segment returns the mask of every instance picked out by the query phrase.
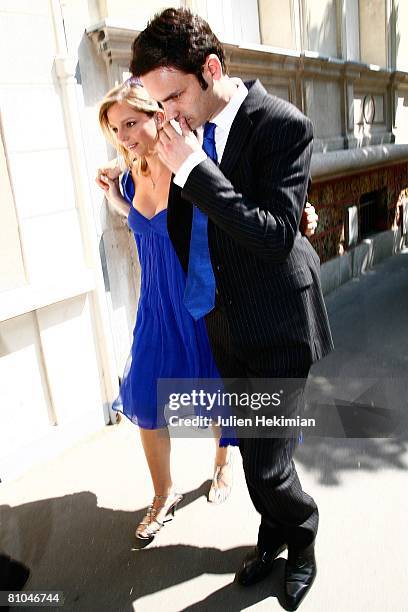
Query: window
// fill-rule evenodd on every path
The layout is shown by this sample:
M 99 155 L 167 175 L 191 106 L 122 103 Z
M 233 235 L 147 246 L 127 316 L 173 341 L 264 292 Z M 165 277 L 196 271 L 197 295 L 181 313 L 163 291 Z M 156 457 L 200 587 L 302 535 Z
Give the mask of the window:
M 380 190 L 367 193 L 361 196 L 358 210 L 359 224 L 359 233 L 360 239 L 367 237 L 374 233 L 386 230 L 388 221 L 386 198 L 386 190 Z

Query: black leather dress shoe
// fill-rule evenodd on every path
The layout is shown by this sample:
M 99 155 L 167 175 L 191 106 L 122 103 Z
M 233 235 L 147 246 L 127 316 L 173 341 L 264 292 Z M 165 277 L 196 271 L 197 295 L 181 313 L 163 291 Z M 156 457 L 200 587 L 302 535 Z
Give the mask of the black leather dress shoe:
M 311 587 L 315 578 L 317 571 L 314 549 L 314 542 L 306 548 L 302 549 L 293 549 L 289 548 L 288 557 L 285 569 L 285 593 L 288 607 L 291 611 L 297 609 Z
M 286 549 L 286 543 L 268 551 L 263 551 L 256 547 L 250 552 L 244 560 L 240 568 L 237 572 L 235 578 L 238 583 L 244 586 L 249 586 L 260 581 L 270 573 L 272 569 L 274 560 L 282 551 Z

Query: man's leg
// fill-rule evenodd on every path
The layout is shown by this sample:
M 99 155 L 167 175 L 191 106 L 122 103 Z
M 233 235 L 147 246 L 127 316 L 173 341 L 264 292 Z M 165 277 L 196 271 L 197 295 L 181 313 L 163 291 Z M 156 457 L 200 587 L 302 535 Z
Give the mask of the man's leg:
M 295 438 L 267 438 L 241 437 L 237 431 L 240 441 L 240 447 L 248 489 L 255 507 L 261 515 L 261 524 L 258 536 L 258 543 L 264 550 L 258 547 L 246 558 L 237 574 L 237 579 L 241 584 L 248 585 L 259 581 L 270 573 L 274 560 L 288 543 L 289 549 L 288 561 L 285 571 L 285 591 L 289 606 L 296 609 L 313 582 L 316 571 L 313 544 L 318 524 L 318 511 L 314 500 L 302 490 L 292 458 L 296 442 Z M 294 356 L 288 348 L 283 348 L 279 356 L 269 352 L 256 351 L 251 355 L 241 356 L 233 345 L 227 319 L 222 309 L 216 309 L 206 317 L 207 330 L 216 364 L 223 378 L 237 378 L 238 391 L 245 379 L 262 378 L 286 378 L 299 379 L 299 386 L 303 388 L 311 363 L 308 355 L 303 355 L 300 348 Z M 294 371 L 283 370 L 279 365 L 283 364 L 296 364 L 298 369 Z
M 264 551 L 271 550 L 283 543 L 297 547 L 302 548 L 314 541 L 317 532 L 318 522 L 318 511 L 315 501 L 302 488 L 292 459 L 295 445 L 295 440 L 286 438 L 245 438 L 240 440 L 240 447 L 248 490 L 255 508 L 261 515 L 261 522 L 258 535 L 258 547 Z
M 254 437 L 240 437 L 240 448 L 247 485 L 253 504 L 262 517 L 258 540 L 258 544 L 265 550 L 283 542 L 301 546 L 310 543 L 315 538 L 318 522 L 318 510 L 314 501 L 302 488 L 292 459 L 296 441 L 293 437 L 289 438 L 255 438 L 253 430 L 242 434 Z M 227 318 L 223 310 L 218 308 L 212 311 L 206 318 L 207 329 L 215 361 L 222 377 L 238 379 L 236 383 L 237 390 L 241 392 L 240 385 L 246 385 L 246 379 L 267 378 L 292 378 L 302 391 L 310 366 L 309 355 L 302 356 L 300 349 L 296 353 L 296 361 L 287 349 L 285 355 L 280 352 L 278 361 L 270 351 L 255 351 L 251 354 L 241 356 L 235 348 L 232 341 Z M 298 363 L 301 367 L 296 371 L 286 372 L 277 364 L 282 363 Z M 293 415 L 297 410 L 297 406 L 287 406 L 285 412 Z M 292 389 L 293 402 L 298 402 L 299 395 Z
M 245 585 L 253 584 L 270 573 L 274 559 L 281 552 L 283 543 L 288 545 L 288 560 L 285 567 L 285 590 L 288 607 L 294 610 L 298 607 L 311 586 L 316 574 L 316 566 L 314 554 L 314 540 L 316 536 L 318 524 L 318 509 L 313 499 L 302 489 L 293 460 L 293 456 L 299 433 L 295 430 L 281 431 L 281 437 L 246 437 L 240 439 L 240 447 L 248 489 L 255 507 L 261 513 L 261 523 L 258 536 L 258 546 L 244 562 L 237 574 L 238 581 Z M 286 400 L 282 407 L 283 416 L 292 418 L 301 415 L 303 391 L 310 365 L 307 353 L 303 356 L 300 346 L 295 357 L 290 354 L 292 349 L 283 349 L 277 360 L 275 353 L 257 351 L 247 362 L 247 375 L 255 392 L 257 384 L 256 378 L 275 380 L 284 389 Z M 281 369 L 279 363 L 296 363 L 302 366 L 295 370 Z

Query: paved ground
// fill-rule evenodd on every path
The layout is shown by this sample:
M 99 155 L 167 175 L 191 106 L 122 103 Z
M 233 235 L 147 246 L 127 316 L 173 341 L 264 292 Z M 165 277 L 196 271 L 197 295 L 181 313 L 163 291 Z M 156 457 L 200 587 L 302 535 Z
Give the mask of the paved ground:
M 231 582 L 241 559 L 256 539 L 258 518 L 253 509 L 244 484 L 239 452 L 235 454 L 235 485 L 230 499 L 221 507 L 212 507 L 205 498 L 212 465 L 213 441 L 176 440 L 173 447 L 173 463 L 179 489 L 187 495 L 173 522 L 167 525 L 155 543 L 143 550 L 134 549 L 133 531 L 152 495 L 136 429 L 127 422 L 108 428 L 62 455 L 59 459 L 29 473 L 0 489 L 1 547 L 30 566 L 33 572 L 26 589 L 63 589 L 66 599 L 64 610 L 108 612 L 206 610 L 280 610 L 284 558 L 277 561 L 273 575 L 257 587 L 242 589 Z M 317 549 L 319 572 L 314 586 L 301 608 L 305 612 L 405 612 L 408 577 L 407 493 L 408 433 L 404 430 L 394 439 L 307 439 L 297 452 L 298 470 L 305 489 L 313 494 L 320 506 L 321 520 Z M 385 390 L 391 378 L 408 378 L 408 252 L 383 262 L 363 278 L 350 282 L 326 298 L 337 350 L 312 369 L 315 381 L 338 375 L 340 380 L 382 376 Z

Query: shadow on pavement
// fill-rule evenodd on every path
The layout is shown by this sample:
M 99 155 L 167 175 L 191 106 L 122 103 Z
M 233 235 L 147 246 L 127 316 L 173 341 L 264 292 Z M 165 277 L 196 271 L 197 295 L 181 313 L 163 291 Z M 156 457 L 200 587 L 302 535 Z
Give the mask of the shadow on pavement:
M 285 606 L 283 585 L 284 583 L 284 575 L 285 561 L 282 557 L 275 561 L 273 571 L 271 575 L 260 583 L 249 588 L 242 587 L 233 582 L 216 591 L 204 599 L 194 604 L 183 609 L 182 612 L 192 612 L 214 610 L 228 610 L 228 612 L 238 612 L 256 604 L 270 597 L 276 597 L 282 608 L 286 609 Z M 232 552 L 236 562 L 232 571 L 236 570 L 248 549 L 240 548 L 224 551 L 219 554 L 226 555 Z M 239 556 L 236 554 L 239 550 Z
M 340 485 L 342 474 L 352 471 L 365 471 L 372 472 L 389 469 L 407 470 L 408 437 L 404 436 L 400 438 L 388 439 L 360 439 L 328 438 L 324 439 L 312 438 L 308 440 L 296 450 L 295 461 L 305 467 L 309 472 L 314 473 L 320 484 L 331 486 Z
M 234 574 L 250 548 L 239 547 L 223 551 L 211 546 L 202 548 L 183 544 L 162 546 L 153 544 L 142 550 L 135 549 L 134 528 L 144 514 L 145 508 L 130 512 L 98 507 L 96 497 L 92 492 L 84 492 L 34 502 L 11 508 L 7 505 L 0 506 L 0 522 L 1 526 L 0 549 L 24 562 L 32 571 L 25 590 L 63 590 L 65 601 L 64 610 L 86 611 L 90 610 L 130 612 L 137 608 L 137 601 L 146 596 L 185 582 L 204 574 Z M 268 584 L 248 591 L 231 583 L 188 609 L 240 610 L 244 604 L 249 605 L 271 596 L 283 597 L 277 586 L 281 582 L 284 563 L 282 558 Z M 207 483 L 203 483 L 198 489 L 189 492 L 183 502 L 184 507 L 208 491 Z M 182 529 L 183 509 L 176 514 L 174 528 Z

